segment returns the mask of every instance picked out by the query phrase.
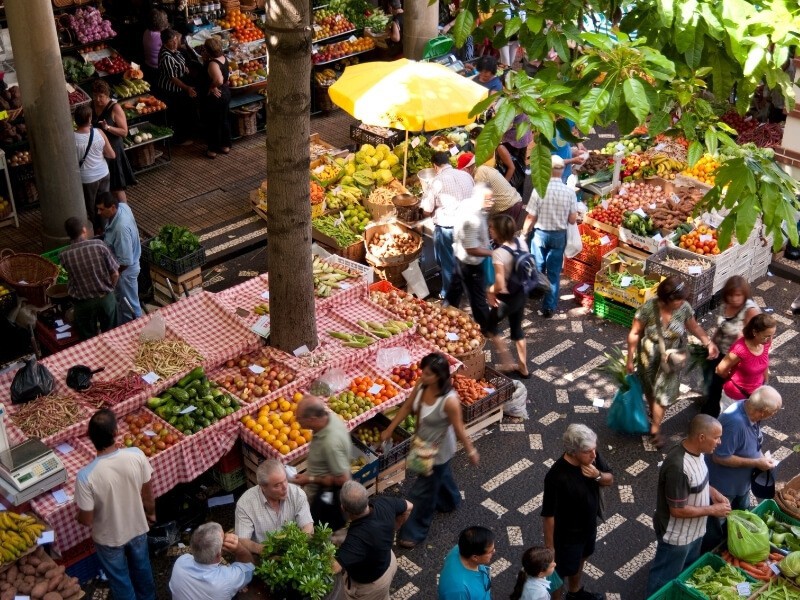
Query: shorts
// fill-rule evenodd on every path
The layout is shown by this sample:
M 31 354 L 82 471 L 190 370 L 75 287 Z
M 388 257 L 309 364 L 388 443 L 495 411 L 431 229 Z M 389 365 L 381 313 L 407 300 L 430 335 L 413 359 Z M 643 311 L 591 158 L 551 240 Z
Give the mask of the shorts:
M 581 567 L 581 562 L 585 559 L 592 555 L 595 549 L 595 535 L 588 540 L 583 542 L 571 543 L 561 543 L 555 542 L 555 553 L 556 571 L 561 578 L 569 577 L 578 573 Z

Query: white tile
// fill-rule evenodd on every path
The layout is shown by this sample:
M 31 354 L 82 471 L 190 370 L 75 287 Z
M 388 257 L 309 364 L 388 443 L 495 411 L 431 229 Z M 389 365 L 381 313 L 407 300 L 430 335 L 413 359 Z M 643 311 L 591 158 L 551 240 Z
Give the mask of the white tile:
M 656 541 L 653 541 L 642 551 L 614 572 L 621 579 L 627 581 L 629 578 L 645 568 L 652 560 L 655 555 L 656 545 L 657 545 Z
M 553 411 L 539 419 L 539 422 L 544 425 L 547 426 L 557 421 L 561 418 L 560 414 Z
M 402 587 L 395 591 L 391 596 L 391 600 L 406 600 L 414 596 L 419 592 L 419 588 L 413 584 L 414 583 L 409 582 Z
M 411 577 L 414 577 L 422 571 L 422 568 L 412 561 L 405 555 L 401 555 L 397 560 L 397 564 L 399 569 L 400 569 Z
M 531 361 L 535 364 L 540 365 L 550 360 L 559 354 L 574 346 L 574 342 L 571 340 L 565 340 L 549 350 L 534 357 Z
M 678 401 L 666 409 L 664 417 L 662 423 L 667 421 L 681 412 L 687 408 L 693 403 L 693 399 L 686 398 Z
M 605 349 L 605 345 L 599 342 L 592 339 L 587 339 L 584 343 L 591 348 L 592 348 L 599 351 L 604 351 Z
M 542 369 L 538 369 L 534 371 L 533 370 L 532 374 L 537 377 L 548 383 L 554 382 L 555 377 L 546 371 Z
M 762 308 L 766 307 L 766 303 L 763 297 L 759 296 L 753 296 L 753 300 L 758 306 Z
M 524 545 L 522 531 L 521 527 L 517 526 L 507 526 L 507 533 L 509 541 L 509 546 L 520 546 Z
M 525 432 L 525 423 L 500 423 L 500 432 Z
M 791 329 L 783 332 L 774 338 L 771 345 L 771 352 L 773 352 L 787 342 L 793 339 L 799 333 L 795 330 Z
M 597 530 L 597 540 L 601 539 L 626 522 L 626 518 L 616 512 L 604 522 L 599 524 Z
M 251 278 L 256 277 L 259 275 L 259 271 L 243 270 L 238 272 L 238 277 L 245 278 Z
M 792 327 L 794 326 L 794 321 L 780 314 L 776 313 L 772 313 L 771 315 L 775 320 L 784 325 Z
M 541 434 L 529 434 L 530 450 L 543 450 L 543 443 Z
M 784 376 L 778 375 L 776 378 L 779 383 L 788 384 L 796 384 L 800 383 L 800 376 Z
M 541 492 L 524 504 L 517 509 L 520 513 L 526 516 L 530 514 L 541 506 L 543 498 L 543 492 Z
M 584 565 L 583 573 L 592 579 L 597 580 L 601 578 L 605 573 L 591 563 L 587 561 Z
M 784 441 L 789 438 L 787 435 L 772 428 L 768 426 L 762 425 L 761 428 L 762 432 L 780 441 Z
M 491 492 L 496 489 L 501 485 L 509 481 L 534 464 L 534 463 L 524 458 L 510 467 L 506 469 L 482 485 L 482 489 L 487 492 Z
M 506 570 L 511 566 L 510 562 L 504 558 L 501 557 L 494 560 L 494 562 L 490 565 L 491 575 L 492 577 L 496 577 Z
M 584 414 L 598 413 L 599 409 L 593 406 L 579 405 L 575 405 L 574 408 L 575 413 Z
M 779 461 L 783 461 L 794 453 L 789 447 L 782 446 L 772 453 L 772 459 Z
M 498 518 L 502 517 L 506 512 L 508 512 L 506 508 L 501 505 L 490 498 L 487 498 L 480 504 L 492 512 L 497 515 Z
M 596 357 L 574 371 L 570 373 L 565 374 L 564 377 L 567 381 L 573 382 L 590 372 L 607 360 L 605 356 L 601 355 Z
M 557 403 L 569 403 L 569 394 L 567 390 L 562 388 L 556 388 L 556 399 Z
M 655 446 L 651 443 L 649 435 L 645 435 L 641 437 L 644 450 L 650 452 L 654 452 L 658 450 Z
M 651 516 L 643 513 L 637 517 L 636 521 L 642 524 L 651 529 L 653 528 L 653 521 Z
M 634 503 L 635 501 L 633 490 L 633 487 L 630 485 L 619 485 L 618 489 L 620 497 L 620 501 L 623 503 Z
M 555 460 L 551 458 L 544 461 L 543 462 L 543 463 L 549 470 L 555 462 Z
M 617 593 L 615 593 L 607 592 L 605 596 L 605 600 L 622 600 L 622 598 L 621 594 Z
M 626 472 L 633 476 L 637 476 L 638 475 L 645 470 L 646 470 L 649 465 L 648 463 L 642 460 L 638 460 L 626 469 Z
M 583 332 L 583 326 L 581 322 L 579 321 L 571 321 L 570 323 L 571 329 L 573 333 L 582 334 Z
M 774 282 L 770 281 L 771 280 L 767 280 L 755 287 L 759 290 L 762 291 L 766 291 L 773 287 L 775 285 Z

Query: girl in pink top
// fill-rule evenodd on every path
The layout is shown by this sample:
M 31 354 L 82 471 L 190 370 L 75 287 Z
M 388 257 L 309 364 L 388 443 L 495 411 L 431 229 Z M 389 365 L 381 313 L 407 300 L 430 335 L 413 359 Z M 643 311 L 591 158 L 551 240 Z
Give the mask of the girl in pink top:
M 743 329 L 743 336 L 734 342 L 728 353 L 718 366 L 716 372 L 721 377 L 726 379 L 723 389 L 720 402 L 720 412 L 724 411 L 730 404 L 747 398 L 759 387 L 767 383 L 769 362 L 769 351 L 772 339 L 776 331 L 776 320 L 770 315 L 762 313 L 752 318 Z

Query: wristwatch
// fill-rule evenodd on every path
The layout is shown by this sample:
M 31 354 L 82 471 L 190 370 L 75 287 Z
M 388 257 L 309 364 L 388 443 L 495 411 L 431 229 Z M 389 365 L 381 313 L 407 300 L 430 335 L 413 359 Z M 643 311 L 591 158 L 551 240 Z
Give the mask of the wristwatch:
M 599 481 L 601 480 L 602 476 L 602 472 L 601 471 L 595 479 L 594 477 L 594 481 L 600 482 Z

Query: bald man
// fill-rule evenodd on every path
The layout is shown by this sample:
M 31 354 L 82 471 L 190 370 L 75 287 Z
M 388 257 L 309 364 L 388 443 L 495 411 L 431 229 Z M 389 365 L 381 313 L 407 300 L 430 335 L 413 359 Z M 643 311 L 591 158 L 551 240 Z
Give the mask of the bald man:
M 720 443 L 723 429 L 719 421 L 709 415 L 699 414 L 691 420 L 687 438 L 669 451 L 659 471 L 657 502 L 654 525 L 658 542 L 655 556 L 650 570 L 646 597 L 650 597 L 668 582 L 678 576 L 685 568 L 699 557 L 708 517 L 724 517 L 731 511 L 731 505 L 726 497 L 709 485 L 709 474 L 703 455 L 712 453 Z
M 296 413 L 298 421 L 304 429 L 309 429 L 314 433 L 309 448 L 306 472 L 299 474 L 293 479 L 293 483 L 304 486 L 310 502 L 312 516 L 316 523 L 326 523 L 335 531 L 344 527 L 346 522 L 340 507 L 339 492 L 343 484 L 350 479 L 350 469 L 352 450 L 352 444 L 345 423 L 340 417 L 329 410 L 322 398 L 307 394 L 297 405 Z

